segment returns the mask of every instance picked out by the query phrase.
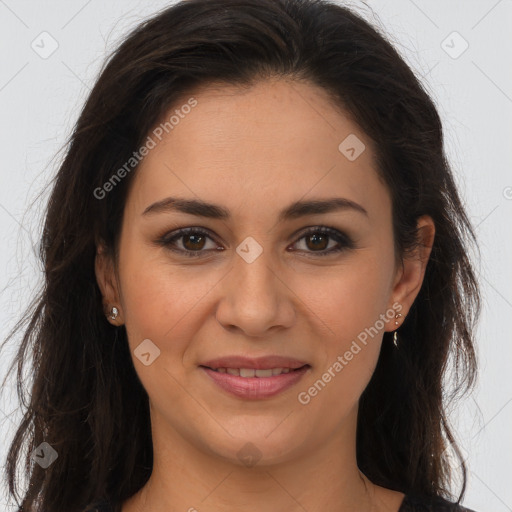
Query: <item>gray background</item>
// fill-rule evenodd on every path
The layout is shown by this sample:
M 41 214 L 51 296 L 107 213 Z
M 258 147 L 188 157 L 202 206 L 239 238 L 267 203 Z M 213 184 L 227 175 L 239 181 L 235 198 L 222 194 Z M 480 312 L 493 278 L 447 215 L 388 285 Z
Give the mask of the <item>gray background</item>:
M 451 416 L 469 464 L 469 486 L 464 504 L 480 512 L 512 512 L 512 488 L 510 480 L 512 457 L 512 381 L 511 377 L 512 346 L 508 321 L 512 315 L 511 259 L 512 243 L 509 224 L 512 217 L 512 74 L 511 57 L 512 0 L 434 0 L 383 0 L 350 3 L 370 21 L 384 30 L 413 69 L 422 76 L 437 104 L 444 123 L 446 146 L 464 199 L 479 236 L 481 259 L 475 259 L 484 297 L 482 315 L 477 334 L 481 371 L 476 391 L 453 409 Z M 41 228 L 41 202 L 29 207 L 41 192 L 42 201 L 48 196 L 46 186 L 64 155 L 59 150 L 68 136 L 105 56 L 127 32 L 146 17 L 168 5 L 169 1 L 115 0 L 56 0 L 43 2 L 36 0 L 0 0 L 0 98 L 2 154 L 0 176 L 0 235 L 3 249 L 0 253 L 0 321 L 2 342 L 36 290 L 42 276 L 34 251 Z M 2 464 L 20 414 L 12 381 L 11 387 L 3 391 L 0 406 L 0 454 Z M 0 377 L 4 375 L 14 351 L 16 339 L 0 355 Z M 6 503 L 5 485 L 2 481 L 0 503 Z M 56 51 L 47 56 L 52 44 L 58 44 Z

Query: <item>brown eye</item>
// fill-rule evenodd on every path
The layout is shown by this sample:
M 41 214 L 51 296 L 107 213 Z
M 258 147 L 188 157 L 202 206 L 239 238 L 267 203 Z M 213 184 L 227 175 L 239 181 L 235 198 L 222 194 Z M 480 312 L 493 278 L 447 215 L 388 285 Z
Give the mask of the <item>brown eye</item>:
M 213 238 L 209 234 L 209 233 L 199 228 L 185 228 L 175 232 L 167 234 L 160 238 L 157 243 L 174 252 L 182 254 L 189 257 L 199 257 L 204 255 L 208 249 L 204 250 L 208 239 L 214 242 Z M 183 248 L 178 247 L 180 240 Z M 209 249 L 218 248 L 216 244 L 212 244 L 215 246 Z
M 329 238 L 327 235 L 320 233 L 320 234 L 317 233 L 304 237 L 306 241 L 306 245 L 313 250 L 325 250 L 328 245 Z M 310 246 L 307 241 L 312 241 Z
M 205 236 L 201 234 L 188 234 L 180 236 L 184 240 L 183 245 L 187 250 L 200 250 L 204 247 L 205 243 Z
M 308 230 L 298 241 L 305 240 L 304 244 L 307 250 L 298 249 L 299 251 L 320 256 L 324 256 L 354 248 L 355 244 L 352 239 L 345 234 L 333 228 L 325 227 L 318 227 Z M 333 245 L 329 248 L 330 241 L 338 242 Z

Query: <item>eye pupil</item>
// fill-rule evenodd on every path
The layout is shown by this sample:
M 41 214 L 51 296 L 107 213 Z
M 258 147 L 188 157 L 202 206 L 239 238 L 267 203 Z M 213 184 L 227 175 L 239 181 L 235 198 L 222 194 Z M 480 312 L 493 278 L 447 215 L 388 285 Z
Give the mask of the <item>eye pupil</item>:
M 185 242 L 184 241 L 184 245 L 187 249 L 192 250 L 202 249 L 204 245 L 204 235 L 190 234 L 188 235 L 184 235 L 183 238 L 184 240 L 195 239 L 195 243 L 193 240 L 192 244 L 195 244 L 200 243 L 201 239 L 202 239 L 203 244 L 199 247 L 195 246 L 189 247 L 187 243 Z M 199 238 L 199 242 L 198 241 Z
M 328 235 L 322 234 L 312 234 L 307 237 L 308 240 L 314 239 L 315 241 L 313 245 L 313 248 L 318 248 L 322 250 L 326 248 L 328 244 L 325 243 L 327 238 L 328 238 Z M 318 245 L 318 239 L 323 239 L 323 244 Z

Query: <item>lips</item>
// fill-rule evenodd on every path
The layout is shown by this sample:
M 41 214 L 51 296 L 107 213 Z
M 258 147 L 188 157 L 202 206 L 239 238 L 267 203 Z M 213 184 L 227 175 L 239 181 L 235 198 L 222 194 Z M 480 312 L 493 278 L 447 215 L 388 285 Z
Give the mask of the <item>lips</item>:
M 227 356 L 208 360 L 200 364 L 199 368 L 220 388 L 231 395 L 239 398 L 253 400 L 270 398 L 283 392 L 298 383 L 311 369 L 311 365 L 303 361 L 285 356 L 270 355 L 254 358 L 243 356 Z
M 211 379 L 210 381 L 217 385 L 218 387 L 232 396 L 246 400 L 258 400 L 271 398 L 285 391 L 295 385 L 309 372 L 311 367 L 309 365 L 305 365 L 300 368 L 276 375 L 268 377 L 244 377 L 227 373 L 222 373 L 205 366 L 200 366 L 200 368 L 205 375 Z

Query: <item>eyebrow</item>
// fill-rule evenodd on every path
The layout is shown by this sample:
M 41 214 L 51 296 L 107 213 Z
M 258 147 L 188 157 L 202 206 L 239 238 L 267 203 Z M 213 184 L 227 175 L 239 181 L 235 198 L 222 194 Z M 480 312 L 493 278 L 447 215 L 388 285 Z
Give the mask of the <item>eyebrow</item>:
M 219 205 L 206 202 L 201 200 L 167 197 L 148 206 L 141 215 L 147 215 L 165 212 L 176 211 L 201 217 L 224 220 L 228 220 L 231 215 L 229 210 Z M 279 222 L 296 219 L 304 216 L 328 213 L 341 210 L 352 210 L 363 214 L 368 217 L 368 213 L 364 207 L 354 201 L 344 198 L 336 197 L 322 200 L 297 201 L 291 204 L 280 212 L 278 218 Z

